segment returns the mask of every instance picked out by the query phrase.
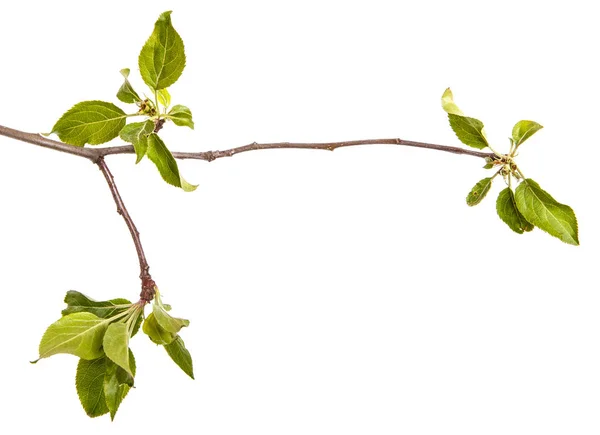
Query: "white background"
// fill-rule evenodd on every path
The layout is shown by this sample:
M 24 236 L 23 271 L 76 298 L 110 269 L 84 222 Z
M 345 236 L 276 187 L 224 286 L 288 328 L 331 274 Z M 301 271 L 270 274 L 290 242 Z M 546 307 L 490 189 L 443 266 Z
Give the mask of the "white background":
M 75 356 L 59 355 L 30 366 L 45 328 L 59 318 L 65 291 L 75 288 L 96 299 L 137 298 L 139 287 L 137 259 L 128 233 L 99 171 L 88 161 L 1 137 L 0 265 L 2 273 L 2 386 L 0 422 L 2 433 L 142 433 L 265 434 L 594 434 L 600 433 L 600 312 L 597 154 L 599 29 L 593 2 L 369 1 L 246 1 L 8 2 L 2 5 L 0 124 L 31 132 L 49 131 L 57 118 L 77 101 L 98 99 L 115 102 L 122 67 L 132 68 L 132 84 L 142 92 L 136 59 L 160 12 L 173 9 L 172 21 L 186 43 L 187 67 L 171 93 L 174 101 L 192 109 L 197 129 L 165 127 L 164 140 L 173 150 L 198 151 L 229 148 L 255 141 L 323 141 L 394 137 L 459 146 L 440 106 L 441 93 L 450 85 L 463 112 L 484 121 L 490 141 L 505 151 L 513 124 L 530 118 L 546 126 L 521 148 L 520 168 L 560 201 L 572 205 L 579 218 L 581 247 L 568 246 L 538 230 L 519 237 L 497 218 L 494 201 L 503 184 L 500 180 L 479 207 L 467 208 L 464 197 L 478 180 L 488 175 L 477 158 L 394 146 L 348 148 L 334 152 L 287 150 L 253 152 L 213 162 L 186 161 L 179 164 L 186 179 L 201 186 L 191 194 L 166 185 L 148 160 L 135 167 L 133 155 L 107 159 L 141 235 L 153 274 L 173 312 L 192 321 L 182 335 L 193 356 L 196 381 L 191 380 L 142 334 L 131 342 L 138 362 L 137 388 L 126 398 L 113 424 L 108 417 L 89 419 L 80 407 L 74 386 Z

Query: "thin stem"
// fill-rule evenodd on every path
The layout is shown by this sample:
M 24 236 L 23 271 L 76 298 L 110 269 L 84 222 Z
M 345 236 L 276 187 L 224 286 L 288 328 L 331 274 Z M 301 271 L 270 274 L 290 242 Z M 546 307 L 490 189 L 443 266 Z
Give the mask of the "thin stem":
M 140 278 L 142 282 L 142 291 L 140 296 L 142 300 L 147 301 L 153 300 L 154 292 L 155 282 L 153 281 L 149 272 L 149 267 L 141 242 L 139 233 L 120 195 L 113 177 L 103 157 L 99 157 L 95 162 L 103 174 L 106 180 L 116 205 L 117 205 L 117 211 L 123 218 L 129 230 L 136 249 L 140 267 Z

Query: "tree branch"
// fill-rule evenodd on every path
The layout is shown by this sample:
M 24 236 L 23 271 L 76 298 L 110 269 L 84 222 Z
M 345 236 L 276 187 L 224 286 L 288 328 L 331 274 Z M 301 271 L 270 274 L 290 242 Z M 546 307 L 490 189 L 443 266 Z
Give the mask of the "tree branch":
M 481 158 L 496 158 L 495 154 L 471 150 L 457 147 L 405 140 L 397 138 L 389 139 L 372 139 L 322 143 L 297 143 L 285 142 L 260 144 L 255 142 L 250 144 L 225 150 L 198 152 L 171 152 L 176 159 L 190 159 L 203 160 L 209 162 L 224 157 L 230 157 L 240 153 L 257 150 L 274 149 L 307 149 L 332 151 L 338 148 L 363 145 L 398 145 L 429 149 L 457 154 L 468 155 Z M 37 134 L 23 132 L 5 127 L 0 126 L 0 134 L 9 137 L 44 147 L 86 158 L 96 163 L 98 159 L 108 155 L 127 154 L 135 154 L 134 149 L 132 145 L 98 148 L 82 148 L 69 145 L 43 137 Z
M 103 174 L 111 191 L 114 200 L 117 207 L 117 212 L 123 217 L 132 237 L 138 256 L 140 267 L 140 278 L 142 282 L 142 291 L 140 295 L 141 299 L 148 302 L 153 299 L 155 291 L 155 282 L 153 281 L 149 272 L 149 268 L 140 239 L 140 235 L 120 195 L 113 177 L 103 157 L 99 157 L 95 162 Z

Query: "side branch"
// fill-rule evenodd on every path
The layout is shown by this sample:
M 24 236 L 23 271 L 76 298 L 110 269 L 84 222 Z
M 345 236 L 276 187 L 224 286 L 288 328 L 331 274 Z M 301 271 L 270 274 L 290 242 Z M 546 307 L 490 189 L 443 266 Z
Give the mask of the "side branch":
M 123 217 L 132 237 L 138 256 L 140 268 L 140 278 L 142 282 L 142 291 L 140 297 L 146 301 L 151 301 L 154 296 L 155 281 L 154 283 L 149 272 L 149 268 L 140 239 L 140 235 L 132 219 L 129 214 L 117 188 L 115 181 L 103 157 L 99 157 L 95 162 L 103 174 L 106 180 L 113 197 L 114 201 L 117 206 L 117 212 Z

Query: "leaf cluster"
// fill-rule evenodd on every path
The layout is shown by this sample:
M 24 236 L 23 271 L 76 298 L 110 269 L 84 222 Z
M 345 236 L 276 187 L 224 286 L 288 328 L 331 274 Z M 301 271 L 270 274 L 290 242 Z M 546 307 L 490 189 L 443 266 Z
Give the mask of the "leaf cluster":
M 157 344 L 163 344 L 169 356 L 186 374 L 193 378 L 193 366 L 191 356 L 178 332 L 183 327 L 189 325 L 189 321 L 172 317 L 166 311 L 171 308 L 159 300 L 154 305 L 153 312 L 144 319 L 144 301 L 132 303 L 125 299 L 114 299 L 106 301 L 96 301 L 77 291 L 68 291 L 65 300 L 67 306 L 62 312 L 62 317 L 47 328 L 41 339 L 39 347 L 39 360 L 60 353 L 72 354 L 80 358 L 76 373 L 76 388 L 81 403 L 88 416 L 95 417 L 109 413 L 113 420 L 121 403 L 133 386 L 136 372 L 136 361 L 129 345 L 130 340 L 138 331 L 143 322 L 143 331 L 156 343 L 155 336 L 147 331 L 158 331 L 162 334 L 168 334 L 169 340 Z
M 494 158 L 489 158 L 484 168 L 496 170 L 493 176 L 484 178 L 476 183 L 467 196 L 466 201 L 470 207 L 479 204 L 490 190 L 494 179 L 500 174 L 508 186 L 499 193 L 496 204 L 496 209 L 499 216 L 514 232 L 521 234 L 531 231 L 537 227 L 566 243 L 574 245 L 579 245 L 577 220 L 572 208 L 557 201 L 530 178 L 525 178 L 515 161 L 520 146 L 535 133 L 543 128 L 540 124 L 529 120 L 522 120 L 516 123 L 509 138 L 510 148 L 507 154 L 499 153 L 490 145 L 486 136 L 483 123 L 477 119 L 465 116 L 454 101 L 452 92 L 448 87 L 442 97 L 442 107 L 447 112 L 450 125 L 457 136 L 464 144 L 477 149 L 489 148 L 494 154 Z
M 171 20 L 171 10 L 161 14 L 156 22 L 152 33 L 142 48 L 138 60 L 139 71 L 143 80 L 150 90 L 150 96 L 141 97 L 129 81 L 130 69 L 120 70 L 124 80 L 116 95 L 120 101 L 137 106 L 133 113 L 127 113 L 113 103 L 101 101 L 84 101 L 76 104 L 59 118 L 53 127 L 51 133 L 55 133 L 64 142 L 75 146 L 96 145 L 105 143 L 118 137 L 134 146 L 137 164 L 146 156 L 154 163 L 163 179 L 168 183 L 187 191 L 193 191 L 198 186 L 188 183 L 181 175 L 176 161 L 158 134 L 165 122 L 171 121 L 178 126 L 184 126 L 194 129 L 194 124 L 190 109 L 182 105 L 171 106 L 171 96 L 167 88 L 176 82 L 181 75 L 185 66 L 186 59 L 183 41 L 173 26 Z M 127 124 L 127 119 L 141 116 L 144 120 Z

